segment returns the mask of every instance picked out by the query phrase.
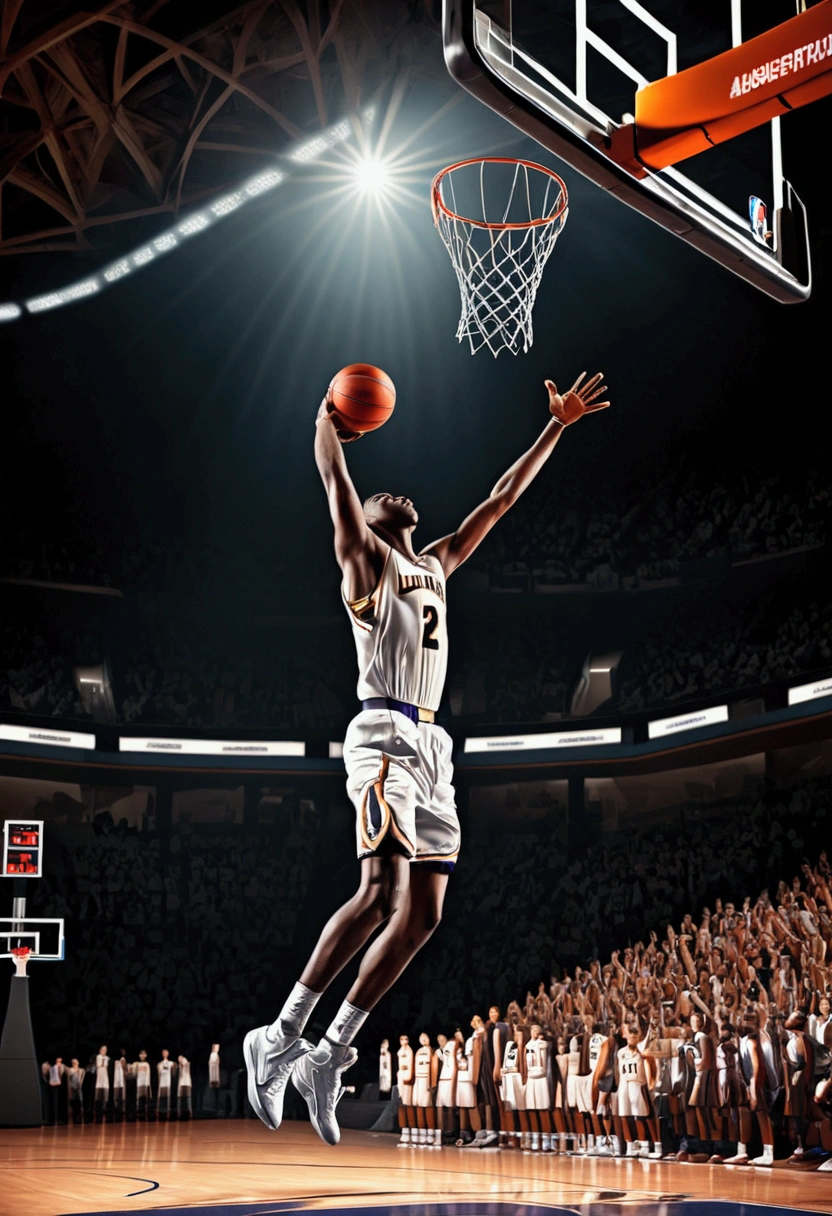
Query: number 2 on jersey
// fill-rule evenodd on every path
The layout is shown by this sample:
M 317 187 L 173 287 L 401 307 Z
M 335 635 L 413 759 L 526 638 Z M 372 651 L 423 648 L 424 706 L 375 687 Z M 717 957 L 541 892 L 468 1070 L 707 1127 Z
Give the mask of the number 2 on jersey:
M 437 635 L 439 623 L 439 616 L 437 608 L 433 605 L 424 605 L 423 610 L 423 618 L 425 622 L 423 633 L 422 644 L 423 648 L 434 650 L 439 650 L 439 641 Z

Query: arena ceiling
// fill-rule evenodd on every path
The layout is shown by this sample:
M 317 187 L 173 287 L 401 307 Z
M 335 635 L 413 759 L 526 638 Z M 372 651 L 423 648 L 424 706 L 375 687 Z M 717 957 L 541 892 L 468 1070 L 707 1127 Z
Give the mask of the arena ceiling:
M 289 143 L 356 109 L 419 56 L 419 47 L 437 38 L 436 4 L 423 0 L 257 0 L 235 5 L 223 0 L 115 0 L 100 6 L 53 0 L 2 0 L 0 7 L 0 254 L 92 252 L 134 239 L 128 230 L 157 215 L 165 222 L 180 210 L 236 183 L 269 162 Z

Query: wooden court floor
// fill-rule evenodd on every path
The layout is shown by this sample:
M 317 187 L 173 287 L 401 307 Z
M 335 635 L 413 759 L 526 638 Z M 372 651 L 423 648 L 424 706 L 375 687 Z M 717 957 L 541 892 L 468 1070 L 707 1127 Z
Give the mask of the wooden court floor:
M 590 1209 L 595 1204 L 638 1206 L 680 1200 L 719 1200 L 832 1213 L 832 1173 L 619 1160 L 563 1157 L 494 1150 L 398 1149 L 395 1135 L 345 1130 L 339 1147 L 322 1145 L 309 1124 L 288 1122 L 275 1134 L 252 1119 L 157 1125 L 129 1124 L 0 1131 L 0 1216 L 61 1216 L 233 1204 L 288 1202 L 295 1211 L 415 1204 L 431 1205 L 467 1201 Z

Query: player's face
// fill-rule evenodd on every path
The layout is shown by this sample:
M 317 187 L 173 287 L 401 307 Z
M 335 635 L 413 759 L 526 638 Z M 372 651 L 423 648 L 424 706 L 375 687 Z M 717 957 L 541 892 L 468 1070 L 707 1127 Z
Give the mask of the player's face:
M 382 493 L 373 497 L 365 508 L 365 514 L 369 523 L 384 527 L 398 528 L 415 526 L 418 522 L 418 514 L 411 500 L 403 496 L 394 496 L 388 493 Z

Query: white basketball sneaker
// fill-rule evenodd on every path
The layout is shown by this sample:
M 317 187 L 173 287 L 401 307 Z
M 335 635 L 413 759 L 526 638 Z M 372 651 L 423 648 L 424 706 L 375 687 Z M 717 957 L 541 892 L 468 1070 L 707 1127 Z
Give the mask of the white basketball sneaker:
M 293 1084 L 307 1102 L 312 1124 L 322 1140 L 331 1145 L 337 1144 L 341 1138 L 336 1118 L 336 1105 L 343 1091 L 340 1079 L 342 1074 L 357 1061 L 357 1052 L 353 1047 L 334 1044 L 323 1038 L 316 1048 L 300 1058 L 292 1075 Z
M 286 1085 L 298 1060 L 312 1049 L 312 1044 L 299 1036 L 290 1037 L 280 1036 L 274 1041 L 267 1037 L 267 1027 L 263 1026 L 248 1033 L 244 1040 L 244 1054 L 247 1072 L 247 1089 L 249 1101 L 258 1116 L 266 1126 L 274 1130 L 278 1129 L 282 1120 L 284 1098 Z

